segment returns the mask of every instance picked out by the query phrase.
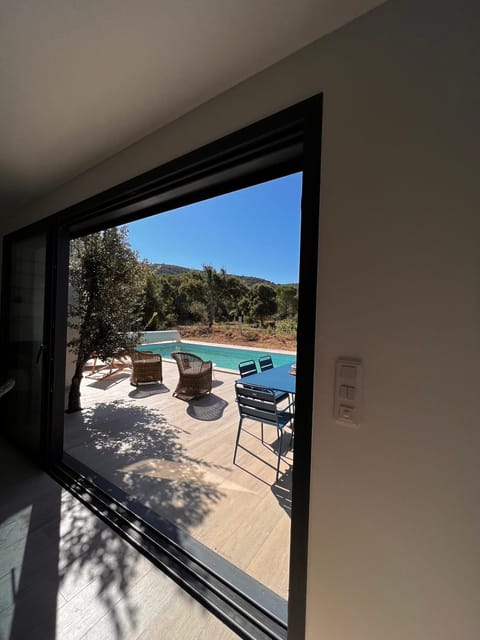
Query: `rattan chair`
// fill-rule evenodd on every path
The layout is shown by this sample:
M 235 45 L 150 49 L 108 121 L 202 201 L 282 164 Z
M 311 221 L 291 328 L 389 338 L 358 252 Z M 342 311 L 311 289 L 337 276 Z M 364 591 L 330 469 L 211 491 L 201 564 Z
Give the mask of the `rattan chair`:
M 179 373 L 179 381 L 173 395 L 191 399 L 210 393 L 212 388 L 212 383 L 213 363 L 210 361 L 204 361 L 199 357 L 191 353 L 178 351 L 171 354 L 177 364 Z
M 136 386 L 143 383 L 148 383 L 163 382 L 162 367 L 162 360 L 161 355 L 148 351 L 142 351 L 132 350 L 130 353 L 132 364 L 131 385 Z

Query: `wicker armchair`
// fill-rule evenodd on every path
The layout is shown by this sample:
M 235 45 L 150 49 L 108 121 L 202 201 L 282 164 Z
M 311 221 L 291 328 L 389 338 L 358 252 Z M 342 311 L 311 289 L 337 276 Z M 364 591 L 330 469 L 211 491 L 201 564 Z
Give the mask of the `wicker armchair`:
M 132 350 L 130 353 L 132 364 L 131 385 L 136 386 L 141 383 L 151 383 L 158 382 L 162 383 L 163 379 L 162 372 L 162 360 L 161 355 L 148 351 L 142 351 Z
M 179 373 L 179 381 L 173 395 L 192 399 L 211 392 L 212 382 L 213 365 L 211 361 L 204 361 L 199 357 L 191 353 L 178 351 L 171 354 L 177 364 Z

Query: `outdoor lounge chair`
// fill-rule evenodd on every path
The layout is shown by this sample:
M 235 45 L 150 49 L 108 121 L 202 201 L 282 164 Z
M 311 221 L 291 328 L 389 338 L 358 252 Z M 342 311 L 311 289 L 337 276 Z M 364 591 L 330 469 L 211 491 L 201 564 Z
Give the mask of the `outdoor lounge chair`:
M 101 380 L 106 378 L 127 368 L 131 368 L 132 366 L 131 362 L 132 358 L 128 359 L 128 354 L 122 350 L 116 355 L 110 358 L 108 358 L 106 362 L 101 362 L 100 366 L 97 366 L 98 358 L 96 354 L 92 354 L 93 364 L 91 368 L 90 373 L 85 376 L 88 377 L 92 377 Z M 96 376 L 101 373 L 101 378 Z
M 199 357 L 194 354 L 181 351 L 171 353 L 177 364 L 179 373 L 179 381 L 173 395 L 191 399 L 210 393 L 212 388 L 213 363 L 210 361 L 204 361 Z
M 291 425 L 293 435 L 294 413 L 290 404 L 283 409 L 279 409 L 275 397 L 275 392 L 271 389 L 246 385 L 241 382 L 235 382 L 236 399 L 239 411 L 240 417 L 234 451 L 233 464 L 235 464 L 236 456 L 239 443 L 241 430 L 244 419 L 250 419 L 261 423 L 261 441 L 264 442 L 263 431 L 263 425 L 267 424 L 275 426 L 279 435 L 278 452 L 276 474 L 276 481 L 278 481 L 279 473 L 280 461 L 283 445 L 283 430 L 285 426 Z M 292 440 L 292 434 L 291 438 L 290 445 Z
M 142 351 L 132 350 L 130 353 L 132 364 L 131 385 L 136 386 L 142 383 L 151 383 L 158 382 L 162 383 L 163 379 L 162 370 L 162 360 L 161 355 L 148 351 Z

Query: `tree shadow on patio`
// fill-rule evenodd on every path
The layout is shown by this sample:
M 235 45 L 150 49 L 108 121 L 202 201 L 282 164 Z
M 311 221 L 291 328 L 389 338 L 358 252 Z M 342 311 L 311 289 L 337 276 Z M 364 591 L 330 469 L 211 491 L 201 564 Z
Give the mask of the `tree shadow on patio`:
M 0 637 L 10 640 L 22 640 L 26 638 L 66 638 L 77 640 L 91 627 L 98 629 L 99 636 L 119 639 L 138 636 L 134 631 L 140 624 L 138 603 L 131 597 L 131 587 L 148 573 L 150 566 L 146 560 L 104 523 L 51 478 L 30 463 L 3 439 L 0 443 L 3 488 L 0 503 L 0 528 L 1 552 L 5 574 L 0 585 Z
M 179 438 L 182 429 L 168 424 L 161 413 L 153 409 L 121 400 L 109 403 L 100 403 L 80 414 L 67 415 L 65 425 L 67 430 L 70 422 L 76 421 L 87 438 L 89 443 L 77 441 L 78 445 L 69 449 L 69 454 L 118 487 L 132 498 L 151 509 L 174 525 L 186 531 L 200 524 L 225 494 L 218 487 L 223 479 L 224 470 L 205 461 L 189 458 Z
M 130 596 L 131 587 L 147 573 L 150 567 L 145 559 L 95 515 L 77 502 L 72 495 L 65 493 L 62 499 L 62 525 L 59 540 L 59 564 L 60 592 L 78 608 L 78 597 L 83 601 L 82 619 L 99 617 L 98 609 L 104 617 L 100 625 L 106 635 L 120 640 L 137 628 L 140 622 L 138 605 Z M 72 620 L 62 620 L 62 624 L 69 638 L 75 638 L 82 627 L 78 613 L 75 608 L 71 613 Z

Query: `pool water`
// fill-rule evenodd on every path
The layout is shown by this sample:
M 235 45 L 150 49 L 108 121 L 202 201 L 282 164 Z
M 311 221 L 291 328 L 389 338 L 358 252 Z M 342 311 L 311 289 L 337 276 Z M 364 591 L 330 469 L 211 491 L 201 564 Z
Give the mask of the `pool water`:
M 209 360 L 214 362 L 217 368 L 228 369 L 238 372 L 238 365 L 240 361 L 253 359 L 257 361 L 260 356 L 271 355 L 274 366 L 292 363 L 296 360 L 295 354 L 281 354 L 258 350 L 241 349 L 219 346 L 182 342 L 180 343 L 161 343 L 144 345 L 136 347 L 139 350 L 147 350 L 159 354 L 165 358 L 171 358 L 172 351 L 183 351 L 192 353 L 198 356 L 204 360 Z

